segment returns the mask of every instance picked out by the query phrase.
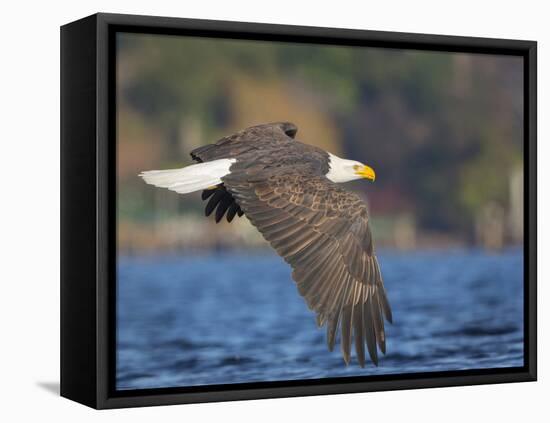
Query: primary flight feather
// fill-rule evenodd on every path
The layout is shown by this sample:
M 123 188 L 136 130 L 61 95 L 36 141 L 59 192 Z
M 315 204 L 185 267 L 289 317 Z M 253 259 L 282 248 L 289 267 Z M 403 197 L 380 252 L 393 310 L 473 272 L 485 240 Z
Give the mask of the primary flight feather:
M 375 173 L 371 168 L 359 162 L 340 158 L 319 148 L 296 141 L 297 126 L 286 122 L 254 126 L 191 151 L 191 156 L 198 163 L 181 169 L 145 171 L 140 174 L 147 183 L 183 194 L 203 189 L 202 198 L 208 200 L 205 211 L 207 216 L 215 212 L 215 219 L 218 223 L 225 215 L 228 222 L 244 214 L 276 251 L 293 269 L 292 276 L 307 304 L 317 315 L 317 325 L 326 325 L 328 349 L 333 350 L 339 329 L 341 349 L 345 363 L 350 364 L 352 343 L 359 363 L 363 368 L 365 362 L 365 346 L 373 363 L 378 365 L 378 349 L 385 354 L 386 346 L 384 319 L 392 321 L 391 311 L 384 287 L 379 264 L 375 255 L 366 204 L 354 193 L 345 190 L 337 184 L 362 178 L 374 181 Z

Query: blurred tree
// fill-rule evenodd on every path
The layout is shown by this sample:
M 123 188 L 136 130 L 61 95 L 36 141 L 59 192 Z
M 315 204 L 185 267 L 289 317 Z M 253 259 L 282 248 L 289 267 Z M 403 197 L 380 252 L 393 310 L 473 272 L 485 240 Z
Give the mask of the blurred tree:
M 120 219 L 151 218 L 152 195 L 136 176 L 142 169 L 176 167 L 191 163 L 185 152 L 246 126 L 269 121 L 290 120 L 299 126 L 298 139 L 368 163 L 378 171 L 377 184 L 353 186 L 372 195 L 374 212 L 413 214 L 419 230 L 443 232 L 464 239 L 472 239 L 478 217 L 490 203 L 508 207 L 512 172 L 522 165 L 523 125 L 522 58 L 475 54 L 411 51 L 404 50 L 133 34 L 119 34 L 118 43 L 119 181 L 122 185 Z M 170 209 L 200 211 L 197 198 L 188 198 L 184 206 Z

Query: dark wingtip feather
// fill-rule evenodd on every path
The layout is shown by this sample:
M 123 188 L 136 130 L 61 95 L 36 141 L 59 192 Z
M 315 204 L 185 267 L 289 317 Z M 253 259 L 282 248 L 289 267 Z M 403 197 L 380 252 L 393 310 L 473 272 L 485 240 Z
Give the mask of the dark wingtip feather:
M 225 214 L 225 213 L 234 201 L 233 197 L 227 192 L 225 192 L 223 197 L 220 201 L 217 208 L 216 213 L 215 219 L 216 223 L 219 223 Z
M 377 290 L 370 296 L 370 306 L 373 324 L 376 340 L 379 347 L 382 352 L 385 352 L 385 335 L 384 322 L 380 305 L 379 296 L 379 290 Z
M 382 353 L 385 354 L 386 352 L 386 337 L 383 318 L 381 308 L 383 309 L 383 305 L 380 305 L 381 301 L 381 295 L 379 291 L 377 296 L 376 294 L 376 301 L 378 305 L 378 310 L 377 310 L 380 316 L 381 332 L 381 338 L 379 341 L 379 346 Z
M 360 366 L 363 367 L 365 366 L 365 344 L 363 324 L 363 307 L 359 304 L 353 308 L 353 329 L 355 345 L 356 353 L 357 358 Z
M 220 189 L 217 189 L 215 193 L 210 199 L 205 209 L 205 215 L 208 217 L 212 213 L 223 197 L 224 193 L 224 191 Z
M 386 319 L 389 323 L 393 323 L 393 318 L 390 305 L 389 304 L 384 286 L 382 280 L 380 269 L 380 266 L 376 257 L 373 256 L 375 275 L 376 278 L 377 298 L 379 305 Z
M 231 222 L 237 214 L 241 217 L 243 213 L 230 192 L 229 192 L 222 183 L 215 188 L 204 190 L 203 191 L 201 196 L 203 200 L 209 200 L 205 208 L 205 214 L 208 218 L 215 210 L 215 222 L 218 223 L 222 220 L 224 215 L 228 216 L 226 221 Z
M 378 365 L 378 361 L 375 332 L 372 315 L 372 306 L 370 294 L 366 301 L 363 305 L 364 324 L 365 336 L 367 343 L 367 349 L 372 362 L 377 366 Z
M 201 198 L 202 200 L 206 200 L 207 199 L 216 192 L 216 189 L 212 188 L 214 189 L 207 189 L 202 191 Z
M 226 215 L 227 221 L 230 223 L 234 218 L 236 214 L 239 207 L 236 202 L 233 202 L 229 208 Z
M 327 328 L 327 343 L 329 351 L 333 352 L 336 341 L 336 336 L 338 327 L 339 319 L 339 314 L 337 314 L 332 316 L 328 319 Z
M 380 292 L 378 296 L 381 308 L 382 308 L 384 315 L 386 319 L 389 323 L 393 324 L 393 318 L 391 308 L 387 299 L 385 291 L 383 287 L 379 287 Z
M 347 366 L 350 362 L 351 358 L 351 342 L 352 310 L 352 306 L 345 306 L 342 313 L 341 334 L 341 347 L 343 358 Z

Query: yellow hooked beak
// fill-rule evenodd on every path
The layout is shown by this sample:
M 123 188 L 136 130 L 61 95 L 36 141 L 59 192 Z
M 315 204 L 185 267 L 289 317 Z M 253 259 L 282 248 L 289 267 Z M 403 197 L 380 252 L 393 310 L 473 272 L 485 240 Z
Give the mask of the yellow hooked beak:
M 364 166 L 356 166 L 355 169 L 355 173 L 363 178 L 368 179 L 374 182 L 375 180 L 375 171 L 370 167 L 366 165 L 362 165 Z

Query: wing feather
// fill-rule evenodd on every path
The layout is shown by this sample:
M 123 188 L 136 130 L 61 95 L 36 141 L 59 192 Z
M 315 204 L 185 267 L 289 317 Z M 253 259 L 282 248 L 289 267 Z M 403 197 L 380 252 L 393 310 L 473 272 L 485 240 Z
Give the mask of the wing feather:
M 240 208 L 236 202 L 234 202 L 229 208 L 226 215 L 227 221 L 230 222 L 232 221 Z
M 333 350 L 339 329 L 341 334 L 341 348 L 344 361 L 348 364 L 351 359 L 351 345 L 355 343 L 355 353 L 361 366 L 365 366 L 365 355 L 367 351 L 373 364 L 378 364 L 378 348 L 384 354 L 386 350 L 384 317 L 391 322 L 391 311 L 383 284 L 379 265 L 374 252 L 366 205 L 356 194 L 344 190 L 321 175 L 299 167 L 270 169 L 260 166 L 246 166 L 247 159 L 234 165 L 230 174 L 223 178 L 224 183 L 252 224 L 256 226 L 263 236 L 293 269 L 292 276 L 296 283 L 298 291 L 304 298 L 309 308 L 316 312 L 316 321 L 319 326 L 326 325 L 328 349 Z

